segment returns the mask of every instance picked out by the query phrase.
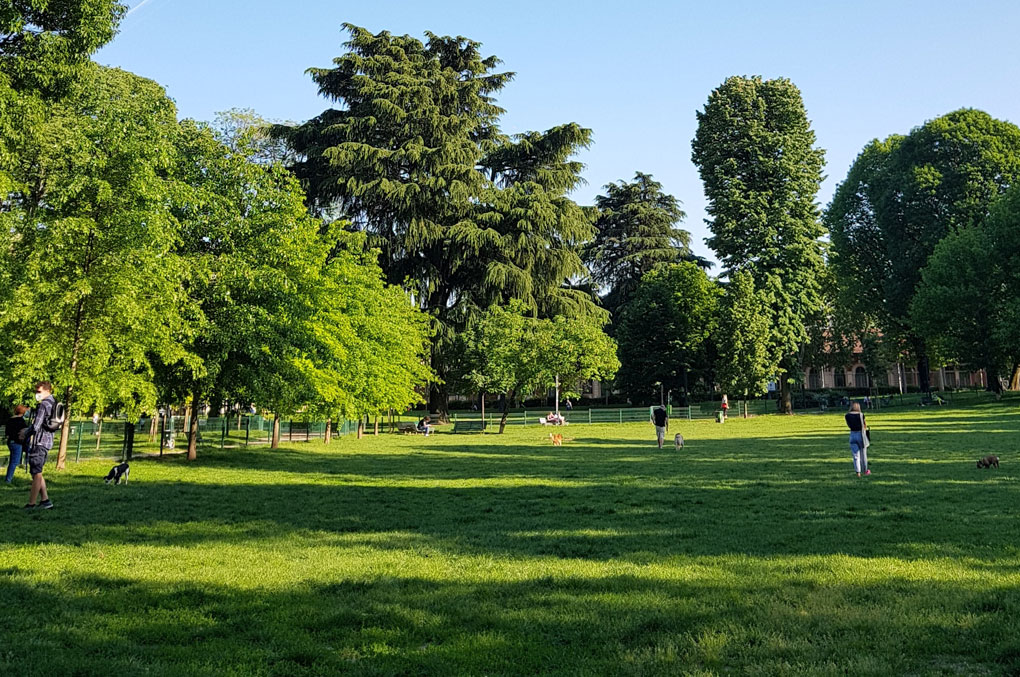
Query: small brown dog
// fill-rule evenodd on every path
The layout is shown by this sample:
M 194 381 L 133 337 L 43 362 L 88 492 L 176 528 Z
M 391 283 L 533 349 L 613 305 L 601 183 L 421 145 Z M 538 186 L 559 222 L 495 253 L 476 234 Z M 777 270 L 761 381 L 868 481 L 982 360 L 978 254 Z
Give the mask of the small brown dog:
M 999 458 L 994 455 L 989 455 L 977 461 L 977 468 L 988 468 L 992 467 L 999 468 Z
M 554 446 L 562 446 L 563 436 L 561 433 L 550 433 L 550 438 Z

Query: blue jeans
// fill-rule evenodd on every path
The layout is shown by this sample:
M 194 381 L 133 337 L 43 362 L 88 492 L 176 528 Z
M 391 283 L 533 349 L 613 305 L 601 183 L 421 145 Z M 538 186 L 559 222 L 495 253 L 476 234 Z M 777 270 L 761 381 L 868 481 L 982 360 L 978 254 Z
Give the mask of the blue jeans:
M 858 474 L 868 470 L 867 452 L 867 448 L 864 442 L 863 433 L 859 431 L 851 431 L 849 441 L 855 470 Z
M 7 445 L 10 452 L 10 457 L 6 474 L 6 482 L 11 484 L 16 468 L 20 463 L 22 456 L 22 444 L 12 441 L 8 441 Z

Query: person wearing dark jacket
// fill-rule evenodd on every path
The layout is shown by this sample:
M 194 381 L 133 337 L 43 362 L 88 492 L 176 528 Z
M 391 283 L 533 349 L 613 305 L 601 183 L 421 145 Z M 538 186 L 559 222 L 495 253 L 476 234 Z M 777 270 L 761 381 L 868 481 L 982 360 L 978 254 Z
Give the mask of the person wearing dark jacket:
M 43 473 L 43 469 L 54 440 L 54 433 L 46 428 L 46 423 L 50 420 L 56 402 L 52 396 L 52 385 L 47 380 L 36 383 L 35 392 L 35 398 L 38 404 L 30 430 L 31 440 L 28 453 L 29 470 L 32 478 L 29 503 L 25 505 L 25 509 L 48 509 L 54 507 L 49 498 Z M 42 499 L 37 506 L 36 501 L 38 496 Z
M 12 483 L 15 470 L 21 461 L 24 443 L 26 442 L 28 424 L 25 419 L 28 408 L 24 405 L 19 404 L 14 410 L 13 414 L 7 422 L 5 428 L 7 443 L 10 454 L 5 480 L 8 485 Z

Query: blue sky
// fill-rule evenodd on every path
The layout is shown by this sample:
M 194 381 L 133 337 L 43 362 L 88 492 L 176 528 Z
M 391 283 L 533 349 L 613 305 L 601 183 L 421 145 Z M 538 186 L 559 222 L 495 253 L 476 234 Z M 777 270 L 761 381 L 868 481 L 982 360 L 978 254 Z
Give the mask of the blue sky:
M 863 145 L 871 139 L 904 132 L 926 120 L 962 107 L 978 108 L 1020 124 L 1020 3 L 1003 0 L 810 2 L 792 1 L 641 2 L 566 1 L 486 3 L 460 1 L 334 0 L 126 0 L 133 9 L 116 39 L 96 56 L 97 60 L 157 80 L 177 102 L 181 116 L 209 120 L 215 112 L 235 107 L 252 108 L 268 118 L 302 121 L 328 107 L 304 72 L 310 66 L 327 66 L 342 50 L 341 22 L 421 37 L 424 31 L 470 37 L 483 43 L 485 53 L 498 55 L 517 78 L 501 93 L 505 132 L 543 129 L 571 120 L 594 129 L 594 146 L 583 154 L 588 184 L 574 195 L 589 204 L 604 184 L 648 171 L 684 203 L 696 251 L 707 255 L 703 189 L 689 155 L 698 111 L 711 91 L 731 74 L 789 78 L 800 88 L 820 146 L 827 150 L 827 179 L 818 198 L 823 207 Z

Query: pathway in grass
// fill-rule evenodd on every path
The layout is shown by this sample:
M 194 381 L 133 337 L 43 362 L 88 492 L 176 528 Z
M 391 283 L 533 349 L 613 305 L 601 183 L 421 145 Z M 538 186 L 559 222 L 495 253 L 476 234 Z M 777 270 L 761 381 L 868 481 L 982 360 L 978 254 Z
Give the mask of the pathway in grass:
M 650 425 L 567 426 L 564 447 L 551 447 L 545 428 L 512 429 L 505 435 L 383 436 L 288 448 L 207 452 L 193 465 L 178 457 L 133 463 L 131 485 L 116 487 L 101 483 L 109 462 L 85 462 L 50 478 L 56 510 L 23 515 L 24 492 L 0 492 L 0 675 L 573 674 L 1014 674 L 1020 669 L 1020 529 L 1016 522 L 1019 414 L 1001 405 L 949 410 L 915 410 L 874 416 L 873 477 L 853 478 L 840 415 L 781 417 L 678 424 L 689 441 L 684 452 L 657 451 Z M 991 451 L 1003 458 L 1000 470 L 977 470 L 975 460 Z

